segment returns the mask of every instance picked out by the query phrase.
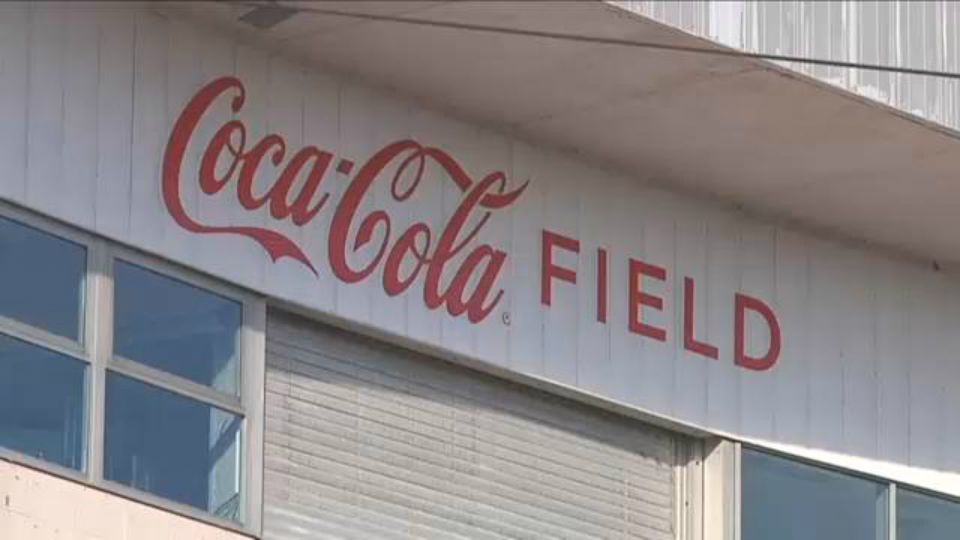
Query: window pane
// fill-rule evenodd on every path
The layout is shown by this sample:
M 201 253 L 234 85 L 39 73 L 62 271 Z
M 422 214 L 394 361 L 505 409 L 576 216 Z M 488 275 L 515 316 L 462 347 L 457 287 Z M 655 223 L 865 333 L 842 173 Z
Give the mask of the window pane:
M 175 501 L 195 507 L 235 521 L 240 521 L 240 435 L 242 418 L 208 405 L 118 374 L 108 372 L 107 380 L 104 473 L 107 479 Z
M 83 362 L 0 334 L 0 445 L 7 448 L 66 467 L 78 470 L 83 468 L 85 421 L 84 392 L 86 367 Z
M 236 396 L 239 385 L 238 339 L 242 316 L 241 304 L 185 283 L 125 262 L 118 262 L 115 267 L 115 354 Z
M 955 540 L 960 534 L 960 503 L 946 500 L 900 488 L 897 491 L 897 540 Z
M 84 247 L 7 219 L 0 217 L 0 314 L 77 341 L 82 334 L 83 287 L 86 259 L 86 251 Z
M 742 468 L 742 540 L 879 540 L 886 537 L 887 506 L 885 485 L 859 478 L 750 450 L 744 448 Z

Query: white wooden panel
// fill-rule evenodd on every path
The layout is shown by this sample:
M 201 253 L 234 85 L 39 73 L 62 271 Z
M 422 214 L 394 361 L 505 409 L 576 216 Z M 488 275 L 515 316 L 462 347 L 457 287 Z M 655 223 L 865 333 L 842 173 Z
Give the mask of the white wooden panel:
M 283 160 L 278 167 L 270 161 L 271 151 L 261 163 L 255 182 L 254 193 L 258 197 L 266 193 L 275 184 L 284 168 L 305 144 L 305 109 L 309 91 L 307 75 L 301 66 L 277 57 L 272 57 L 269 63 L 264 91 L 267 101 L 265 113 L 266 131 L 249 142 L 250 148 L 266 134 L 277 134 L 284 138 L 286 146 Z M 287 298 L 312 298 L 319 278 L 300 262 L 288 257 L 272 263 L 266 260 L 271 280 L 276 280 L 277 294 Z M 320 244 L 307 235 L 313 233 L 313 228 L 308 232 L 292 223 L 289 219 L 280 221 L 271 219 L 269 203 L 248 215 L 247 220 L 255 213 L 259 225 L 271 228 L 290 238 L 299 245 Z M 302 185 L 305 175 L 301 174 L 295 184 L 293 194 Z M 309 251 L 316 254 L 318 245 Z M 318 266 L 319 261 L 314 261 L 314 267 Z
M 553 279 L 551 306 L 544 306 L 544 364 L 543 375 L 549 379 L 572 385 L 577 385 L 577 364 L 579 311 L 589 309 L 589 305 L 581 306 L 579 290 L 584 287 L 592 289 L 590 282 L 584 281 L 585 276 L 578 274 L 576 285 L 557 279 Z M 540 181 L 546 184 L 544 206 L 544 229 L 554 233 L 579 240 L 579 194 L 575 186 L 588 181 L 578 174 L 578 168 L 564 157 L 557 156 L 545 166 L 545 172 Z M 579 260 L 586 255 L 584 248 L 590 249 L 580 241 L 580 254 L 558 247 L 553 250 L 553 260 L 555 265 L 575 270 L 580 266 Z
M 485 176 L 501 170 L 506 176 L 506 189 L 514 189 L 522 183 L 523 179 L 512 176 L 509 166 L 511 162 L 511 146 L 508 141 L 496 133 L 489 130 L 464 124 L 465 128 L 470 130 L 471 145 L 467 147 L 451 147 L 445 149 L 463 156 L 462 163 L 475 182 L 481 181 Z M 472 356 L 487 358 L 496 365 L 505 367 L 509 357 L 509 328 L 503 321 L 503 314 L 509 314 L 510 295 L 514 292 L 504 278 L 509 269 L 506 262 L 499 278 L 491 291 L 491 300 L 498 291 L 503 290 L 503 296 L 486 320 L 479 324 L 471 325 L 472 349 Z M 477 240 L 477 244 L 488 244 L 507 253 L 512 251 L 511 241 L 512 215 L 509 208 L 493 211 L 485 227 L 481 229 Z M 479 273 L 475 273 L 467 288 L 472 289 L 479 278 Z M 415 296 L 409 300 L 416 300 Z
M 131 185 L 134 70 L 135 30 L 135 13 L 116 4 L 99 8 L 98 85 L 96 134 L 97 148 L 97 182 L 95 202 L 96 206 L 95 218 L 97 231 L 108 236 L 124 239 L 129 231 Z
M 706 283 L 708 318 L 707 323 L 709 340 L 718 347 L 719 361 L 707 366 L 707 424 L 730 433 L 737 433 L 740 429 L 740 384 L 738 371 L 729 368 L 734 362 L 733 302 L 732 292 L 739 290 L 742 264 L 740 254 L 740 232 L 742 221 L 733 215 L 716 215 L 710 221 L 708 227 L 707 265 L 709 270 Z M 783 358 L 784 363 L 791 361 Z
M 541 304 L 540 277 L 540 253 L 544 213 L 545 195 L 543 189 L 547 181 L 543 162 L 537 160 L 537 150 L 529 145 L 518 142 L 513 145 L 512 176 L 519 181 L 531 181 L 524 195 L 511 210 L 513 227 L 509 262 L 510 312 L 510 368 L 521 373 L 542 374 L 544 357 L 544 308 Z M 526 287 L 515 287 L 511 284 L 520 282 L 531 284 Z
M 763 299 L 776 312 L 775 258 L 776 254 L 776 230 L 772 227 L 754 226 L 745 228 L 741 235 L 741 264 L 740 291 L 751 296 Z M 774 433 L 775 380 L 769 371 L 758 371 L 739 369 L 740 383 L 741 431 L 749 436 L 770 440 Z M 746 351 L 753 356 L 759 356 L 769 349 L 769 334 L 763 320 L 748 313 L 746 318 L 745 339 Z
M 409 121 L 405 107 L 385 98 L 374 91 L 351 84 L 341 97 L 341 151 L 343 157 L 356 161 L 354 172 L 370 157 L 387 144 L 404 138 L 409 132 Z M 382 264 L 364 282 L 348 284 L 338 282 L 337 311 L 366 324 L 373 318 L 373 295 L 383 294 L 380 284 Z M 390 174 L 386 173 L 377 179 L 371 196 L 364 197 L 347 239 L 354 239 L 363 217 L 378 209 L 378 204 L 389 188 Z M 363 268 L 374 259 L 385 231 L 381 225 L 368 244 L 357 251 L 348 249 L 347 261 L 355 269 Z M 441 179 L 428 176 L 424 181 L 440 184 Z M 322 254 L 326 246 L 318 246 Z M 348 248 L 353 248 L 352 242 L 348 242 Z
M 910 407 L 909 384 L 909 371 L 911 350 L 909 336 L 910 307 L 912 291 L 900 285 L 910 279 L 909 273 L 912 269 L 899 265 L 885 265 L 876 272 L 876 284 L 875 323 L 876 331 L 878 399 L 877 413 L 880 420 L 877 430 L 878 436 L 878 458 L 897 463 L 907 463 L 909 458 L 909 411 Z
M 99 36 L 98 13 L 87 6 L 71 5 L 65 11 L 65 38 L 63 84 L 63 126 L 62 199 L 70 202 L 62 207 L 62 213 L 73 222 L 88 228 L 93 228 L 96 212 L 96 191 L 98 156 L 98 106 Z
M 841 277 L 849 285 L 839 292 L 841 322 L 840 361 L 843 371 L 843 424 L 844 450 L 854 455 L 876 455 L 876 430 L 877 390 L 874 342 L 874 315 L 872 283 L 867 279 L 858 279 L 866 271 L 867 263 L 864 254 L 850 251 L 839 254 Z
M 776 303 L 781 326 L 789 332 L 783 344 L 783 361 L 771 374 L 776 378 L 774 406 L 775 432 L 774 439 L 799 445 L 806 445 L 809 439 L 808 433 L 809 373 L 810 362 L 802 361 L 810 344 L 808 335 L 810 286 L 809 279 L 810 260 L 807 242 L 802 236 L 786 231 L 778 231 L 776 247 Z
M 682 395 L 686 398 L 675 401 L 674 415 L 697 424 L 705 423 L 707 416 L 707 364 L 719 361 L 686 349 L 684 343 L 685 300 L 684 277 L 694 279 L 693 313 L 694 329 L 693 338 L 712 344 L 705 336 L 709 335 L 707 301 L 709 292 L 707 288 L 707 223 L 702 214 L 692 214 L 689 219 L 678 220 L 675 226 L 676 242 L 675 262 L 671 264 L 673 271 L 670 276 L 675 288 L 672 301 L 675 307 L 673 327 L 676 338 L 674 343 L 676 361 L 673 385 L 675 395 Z
M 577 331 L 577 387 L 597 394 L 613 396 L 614 368 L 610 352 L 612 329 L 620 320 L 613 318 L 610 313 L 611 295 L 620 295 L 622 291 L 610 279 L 612 257 L 610 239 L 614 232 L 610 211 L 609 197 L 580 197 L 579 202 L 579 238 L 582 244 L 577 272 L 582 284 L 578 289 Z M 601 278 L 597 251 L 602 248 L 606 251 L 606 322 L 598 320 L 598 282 Z M 584 167 L 580 171 L 580 182 L 590 182 L 596 173 Z
M 63 186 L 63 116 L 64 83 L 63 79 L 66 31 L 66 11 L 53 3 L 31 4 L 30 12 L 28 93 L 27 158 L 27 172 L 26 201 L 32 206 L 58 216 L 66 204 L 62 196 Z
M 643 381 L 650 375 L 644 370 L 643 347 L 647 339 L 628 331 L 629 297 L 629 258 L 641 256 L 644 237 L 646 232 L 643 224 L 638 218 L 642 211 L 637 207 L 638 196 L 633 188 L 632 179 L 616 177 L 609 187 L 608 196 L 602 200 L 611 221 L 610 236 L 607 241 L 610 249 L 609 272 L 609 290 L 610 294 L 608 324 L 611 330 L 609 355 L 612 366 L 611 396 L 625 403 L 639 404 L 646 390 Z
M 675 285 L 672 274 L 675 264 L 676 231 L 675 218 L 679 210 L 673 195 L 662 192 L 637 192 L 633 197 L 635 223 L 640 224 L 643 231 L 642 244 L 628 251 L 630 255 L 650 264 L 664 268 L 666 272 L 666 281 L 644 276 L 641 287 L 647 292 L 663 299 L 663 308 L 659 310 L 644 306 L 641 311 L 644 323 L 666 330 L 665 341 L 643 338 L 639 360 L 642 366 L 642 377 L 638 385 L 640 389 L 639 402 L 642 406 L 672 415 L 675 404 L 673 393 L 673 385 L 677 356 L 676 340 L 680 338 L 675 323 L 676 318 Z M 633 226 L 618 233 L 632 237 Z
M 268 91 L 269 75 L 269 55 L 261 49 L 241 44 L 237 47 L 235 75 L 245 83 L 246 99 L 242 117 L 247 130 L 248 141 L 259 141 L 270 132 L 268 109 L 270 101 L 270 95 Z M 245 278 L 255 287 L 264 287 L 266 283 L 266 271 L 271 264 L 268 256 L 263 250 L 257 249 L 252 240 L 241 237 L 244 251 L 252 258 L 243 266 Z M 230 223 L 239 226 L 264 226 L 267 222 L 267 217 L 262 213 L 252 214 L 236 203 L 228 205 L 230 209 Z M 223 194 L 228 200 L 236 197 L 236 187 Z
M 160 181 L 162 153 L 170 127 L 168 123 L 167 80 L 167 55 L 169 42 L 168 25 L 165 19 L 147 12 L 138 12 L 135 24 L 135 60 L 133 88 L 134 102 L 132 133 L 132 152 L 129 241 L 140 246 L 151 246 L 155 249 L 163 249 L 165 243 L 164 238 L 170 234 L 173 227 L 169 217 L 164 208 L 160 192 Z M 194 244 L 194 249 L 204 249 L 204 239 L 197 238 Z
M 419 204 L 415 208 L 406 210 L 409 219 L 418 221 L 427 225 L 431 231 L 431 243 L 435 245 L 446 221 L 447 216 L 444 205 L 445 189 L 449 179 L 440 174 L 439 167 L 435 166 L 426 169 L 415 197 Z M 419 339 L 434 343 L 442 343 L 444 332 L 443 319 L 447 317 L 445 308 L 434 310 L 426 309 L 422 300 L 422 289 L 423 277 L 402 295 L 406 304 L 406 334 L 413 339 Z M 428 110 L 410 110 L 410 137 L 422 144 L 440 144 L 444 141 L 432 139 L 432 135 L 445 124 L 445 118 L 436 112 Z
M 334 207 L 347 183 L 336 170 L 340 153 L 340 139 L 339 120 L 341 84 L 330 76 L 307 72 L 303 97 L 304 109 L 303 142 L 334 155 L 321 183 L 317 198 L 328 193 L 329 198 L 314 220 L 300 228 L 298 237 L 304 246 L 323 245 L 323 239 L 328 237 Z M 300 288 L 290 293 L 302 298 L 305 303 L 326 310 L 333 310 L 336 304 L 336 280 L 328 266 L 321 263 L 316 265 L 319 274 L 313 286 Z M 307 270 L 301 266 L 297 271 L 302 273 Z M 291 280 L 295 284 L 302 280 Z
M 941 446 L 941 470 L 954 471 L 960 470 L 960 452 L 950 450 L 960 448 L 960 423 L 954 421 L 953 412 L 960 409 L 960 392 L 955 391 L 950 381 L 960 380 L 960 332 L 956 332 L 956 323 L 960 318 L 960 291 L 950 291 L 943 300 L 945 304 L 945 311 L 940 322 L 940 329 L 947 336 L 947 344 L 942 349 L 942 357 L 938 372 L 943 379 L 949 382 L 943 383 L 943 396 L 941 425 L 942 435 L 940 442 Z
M 28 74 L 28 34 L 30 19 L 28 5 L 21 3 L 0 3 L 0 116 L 3 120 L 0 124 L 0 151 L 0 162 L 3 166 L 3 173 L 0 177 L 0 196 L 15 201 L 24 201 L 26 194 L 26 167 L 27 153 L 26 149 L 27 137 L 29 79 Z
M 810 364 L 810 440 L 839 450 L 843 444 L 843 373 L 841 345 L 845 322 L 842 315 L 843 311 L 842 299 L 847 283 L 843 282 L 842 266 L 837 262 L 842 254 L 840 249 L 820 241 L 814 241 L 811 257 L 815 258 L 811 266 L 810 318 L 807 360 Z M 784 358 L 784 362 L 793 360 Z
M 177 94 L 170 94 L 171 112 L 177 114 L 192 96 L 196 89 L 218 77 L 234 74 L 237 66 L 237 46 L 230 40 L 217 36 L 203 39 L 201 31 L 189 27 L 183 30 L 185 39 L 172 50 L 183 56 L 178 61 L 187 63 L 189 74 L 177 87 Z M 258 259 L 249 247 L 247 239 L 226 235 L 208 235 L 205 242 L 211 247 L 197 254 L 208 268 L 220 275 L 238 276 L 242 274 L 239 269 L 256 263 Z M 184 198 L 189 194 L 194 214 L 203 222 L 219 226 L 232 225 L 233 205 L 225 204 L 223 198 L 234 202 L 236 190 L 235 179 L 214 197 L 204 196 L 198 188 L 196 175 L 185 177 Z M 201 157 L 200 152 L 218 129 L 234 116 L 227 99 L 217 103 L 208 111 L 195 136 L 204 146 L 190 149 L 185 166 L 187 171 L 197 171 Z M 248 139 L 247 145 L 252 144 L 253 140 Z M 182 244 L 188 246 L 188 241 Z
M 457 121 L 453 121 L 436 114 L 430 131 L 418 134 L 421 144 L 436 146 L 451 154 L 475 180 L 479 180 L 486 171 L 477 170 L 478 165 L 488 166 L 492 163 L 506 163 L 506 155 L 501 155 L 493 161 L 484 160 L 480 155 L 471 156 L 471 154 L 483 154 L 487 148 L 478 140 L 479 132 Z M 448 317 L 445 306 L 436 311 L 441 332 L 441 345 L 446 349 L 474 357 L 476 349 L 473 325 L 463 317 Z M 440 167 L 436 167 L 436 174 L 431 178 L 441 186 L 440 190 L 442 214 L 441 226 L 434 230 L 436 235 L 441 234 L 443 227 L 455 213 L 463 197 L 463 192 Z M 471 249 L 468 248 L 453 258 L 444 270 L 442 282 L 444 287 L 453 281 L 455 274 Z M 468 225 L 475 222 L 475 218 L 468 221 Z
M 942 353 L 937 344 L 938 329 L 940 325 L 938 320 L 941 310 L 939 299 L 935 298 L 938 293 L 936 275 L 918 282 L 918 290 L 910 309 L 911 314 L 909 335 L 910 345 L 910 363 L 909 384 L 910 402 L 909 459 L 911 465 L 937 469 L 941 449 L 939 445 L 944 417 L 941 406 L 943 391 L 943 376 L 938 371 L 939 357 Z
M 848 252 L 843 254 L 843 270 L 849 286 L 844 289 L 842 298 L 843 336 L 842 344 L 843 392 L 844 397 L 843 408 L 844 450 L 854 455 L 876 455 L 877 449 L 877 407 L 876 354 L 874 346 L 874 317 L 860 314 L 874 314 L 874 293 L 871 280 L 863 278 L 868 264 L 864 253 Z

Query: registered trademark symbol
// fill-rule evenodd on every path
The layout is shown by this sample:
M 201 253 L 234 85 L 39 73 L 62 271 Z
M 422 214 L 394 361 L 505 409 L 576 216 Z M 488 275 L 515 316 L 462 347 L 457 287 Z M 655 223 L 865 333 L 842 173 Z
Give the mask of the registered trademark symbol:
M 509 312 L 503 312 L 501 318 L 502 316 L 502 321 L 504 325 L 509 326 L 511 323 L 511 316 Z

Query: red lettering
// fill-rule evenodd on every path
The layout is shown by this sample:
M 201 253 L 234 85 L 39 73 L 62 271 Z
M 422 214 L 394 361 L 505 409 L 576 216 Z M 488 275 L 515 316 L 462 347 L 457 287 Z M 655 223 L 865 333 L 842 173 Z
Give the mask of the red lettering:
M 292 222 L 300 227 L 314 218 L 329 198 L 329 194 L 323 194 L 314 206 L 310 206 L 333 157 L 331 153 L 322 151 L 312 146 L 307 146 L 299 151 L 291 160 L 284 169 L 280 177 L 269 193 L 271 215 L 274 219 L 283 220 L 292 215 Z M 289 203 L 289 195 L 296 179 L 302 171 L 309 163 L 309 170 L 307 179 L 293 203 Z
M 271 134 L 265 137 L 243 156 L 243 164 L 240 169 L 239 178 L 237 185 L 237 193 L 238 199 L 242 206 L 248 210 L 254 210 L 265 204 L 270 194 L 269 190 L 262 196 L 258 197 L 253 192 L 254 181 L 259 167 L 266 154 L 272 150 L 271 161 L 276 166 L 282 163 L 286 150 L 285 142 L 279 135 Z
M 380 270 L 383 290 L 389 297 L 404 293 L 422 279 L 422 300 L 429 310 L 444 308 L 453 317 L 464 315 L 472 324 L 483 320 L 497 307 L 505 294 L 496 284 L 507 262 L 507 252 L 476 240 L 494 213 L 515 203 L 527 187 L 527 182 L 508 191 L 506 175 L 498 170 L 475 180 L 453 157 L 440 149 L 408 139 L 387 144 L 359 167 L 333 211 L 326 249 L 331 271 L 336 278 L 348 284 L 366 280 Z M 349 178 L 356 162 L 309 145 L 289 154 L 285 139 L 274 132 L 256 141 L 247 141 L 248 131 L 241 119 L 230 119 L 217 128 L 203 149 L 195 180 L 204 195 L 222 197 L 231 194 L 225 188 L 234 180 L 236 201 L 245 210 L 268 213 L 271 221 L 290 220 L 297 228 L 312 223 L 331 197 L 322 191 L 323 181 L 336 158 L 338 174 Z M 162 193 L 165 206 L 176 223 L 189 232 L 201 234 L 235 234 L 253 239 L 275 261 L 288 256 L 318 274 L 304 250 L 289 237 L 269 227 L 202 223 L 189 215 L 181 198 L 184 156 L 194 140 L 200 123 L 217 99 L 228 99 L 234 116 L 244 107 L 245 89 L 238 79 L 224 76 L 205 85 L 187 104 L 173 126 L 163 158 Z M 399 230 L 386 210 L 371 207 L 373 185 L 393 170 L 389 194 L 397 204 L 413 199 L 429 167 L 439 167 L 440 176 L 453 182 L 461 195 L 455 210 L 438 231 L 419 221 Z M 760 300 L 738 293 L 735 300 L 734 363 L 750 370 L 767 370 L 775 364 L 781 351 L 781 330 L 773 311 Z M 628 331 L 665 342 L 668 331 L 644 321 L 643 308 L 664 310 L 664 299 L 644 290 L 643 278 L 666 281 L 665 268 L 629 258 Z M 550 307 L 555 280 L 577 285 L 577 266 L 565 267 L 553 260 L 558 249 L 579 256 L 581 245 L 577 239 L 543 229 L 541 241 L 541 303 Z M 685 349 L 716 360 L 718 348 L 695 337 L 695 280 L 686 277 L 683 290 L 683 345 Z M 609 296 L 609 252 L 597 247 L 596 321 L 607 323 Z M 758 313 L 769 328 L 770 344 L 765 354 L 756 357 L 746 351 L 746 311 Z M 273 173 L 272 182 L 262 176 Z
M 646 336 L 661 341 L 666 341 L 666 333 L 664 329 L 647 324 L 642 321 L 642 307 L 646 306 L 661 311 L 663 307 L 663 299 L 645 292 L 642 288 L 642 278 L 645 276 L 662 281 L 666 280 L 666 272 L 664 268 L 633 259 L 629 259 L 629 304 L 628 327 L 631 332 Z
M 511 205 L 525 189 L 526 184 L 511 192 L 505 192 L 506 177 L 501 173 L 492 173 L 475 184 L 446 153 L 408 140 L 390 144 L 372 157 L 359 171 L 339 203 L 333 217 L 328 245 L 328 256 L 334 275 L 348 283 L 354 283 L 367 278 L 378 266 L 385 255 L 383 285 L 387 295 L 396 295 L 406 290 L 425 268 L 423 295 L 425 305 L 430 309 L 437 309 L 444 305 L 452 316 L 466 315 L 471 322 L 479 322 L 493 310 L 502 297 L 504 291 L 492 292 L 506 259 L 506 253 L 483 243 L 473 249 L 457 268 L 449 285 L 444 289 L 441 279 L 448 264 L 474 240 L 491 215 L 491 211 Z M 356 252 L 371 241 L 375 230 L 382 230 L 382 239 L 372 260 L 363 268 L 352 268 L 348 261 L 349 230 L 357 218 L 359 206 L 374 182 L 388 165 L 404 155 L 393 180 L 391 194 L 399 202 L 407 200 L 419 185 L 428 160 L 440 164 L 457 185 L 465 188 L 465 195 L 437 238 L 436 245 L 430 253 L 432 235 L 425 224 L 418 222 L 402 233 L 391 247 L 391 220 L 383 210 L 377 210 L 362 218 L 351 252 Z M 403 261 L 412 254 L 416 264 L 410 274 L 404 278 L 400 274 Z M 485 212 L 469 230 L 465 230 L 470 217 L 480 207 Z M 414 170 L 408 186 L 400 184 L 411 166 Z M 473 276 L 479 276 L 475 287 L 468 292 L 467 286 Z M 423 239 L 423 248 L 417 247 L 418 237 Z
M 374 155 L 360 170 L 344 194 L 337 207 L 331 225 L 328 247 L 328 257 L 332 270 L 338 278 L 347 283 L 353 283 L 363 280 L 375 270 L 386 250 L 390 229 L 390 218 L 384 211 L 376 211 L 366 216 L 361 222 L 358 234 L 354 242 L 352 251 L 357 251 L 369 242 L 376 227 L 381 224 L 384 231 L 383 240 L 374 258 L 366 267 L 354 270 L 347 261 L 348 254 L 347 243 L 351 224 L 363 199 L 378 176 L 389 162 L 406 150 L 415 150 L 418 146 L 411 141 L 401 141 L 387 146 Z
M 492 300 L 485 304 L 486 297 L 490 292 L 506 258 L 506 254 L 483 243 L 467 256 L 446 291 L 442 292 L 440 281 L 446 264 L 474 238 L 490 216 L 489 210 L 467 235 L 460 234 L 473 210 L 485 200 L 490 200 L 494 204 L 502 204 L 508 200 L 513 201 L 515 197 L 507 199 L 488 198 L 488 192 L 496 183 L 502 190 L 506 178 L 500 173 L 493 173 L 474 185 L 464 198 L 448 222 L 439 238 L 434 256 L 428 268 L 424 288 L 424 302 L 432 309 L 446 302 L 448 312 L 455 317 L 466 311 L 470 321 L 477 322 L 489 314 L 502 297 L 502 291 L 498 292 Z M 484 262 L 480 279 L 473 293 L 466 298 L 465 288 L 469 279 Z
M 162 183 L 162 193 L 165 206 L 175 222 L 187 231 L 199 234 L 234 234 L 248 237 L 257 242 L 275 262 L 284 257 L 290 257 L 302 263 L 316 274 L 313 264 L 302 250 L 288 238 L 272 230 L 263 227 L 210 225 L 198 222 L 187 213 L 180 195 L 181 176 L 184 156 L 199 123 L 214 101 L 231 90 L 235 95 L 231 102 L 232 111 L 237 114 L 245 102 L 245 91 L 241 82 L 234 77 L 224 77 L 215 80 L 204 87 L 192 98 L 173 126 L 163 158 Z M 204 170 L 198 179 L 204 192 L 215 192 L 221 190 L 228 176 L 220 179 L 215 176 L 216 161 L 223 149 L 228 148 L 234 155 L 229 171 L 231 175 L 236 166 L 243 146 L 243 135 L 238 146 L 230 144 L 232 133 L 241 129 L 236 123 L 218 130 L 214 138 L 215 145 L 211 145 L 205 150 L 201 166 Z
M 541 247 L 541 303 L 547 306 L 551 305 L 552 295 L 552 279 L 558 279 L 576 285 L 576 271 L 553 264 L 553 248 L 556 246 L 571 252 L 579 254 L 580 244 L 578 240 L 543 229 Z
M 429 310 L 444 306 L 453 317 L 465 314 L 472 323 L 482 321 L 497 305 L 505 293 L 494 288 L 508 254 L 487 244 L 476 245 L 451 272 L 453 277 L 445 288 L 441 282 L 446 269 L 469 248 L 494 211 L 508 207 L 526 190 L 527 182 L 508 192 L 504 172 L 493 172 L 477 182 L 447 153 L 406 139 L 388 145 L 371 157 L 359 170 L 335 208 L 327 243 L 328 260 L 335 277 L 349 284 L 369 278 L 382 265 L 382 285 L 389 297 L 403 293 L 424 273 L 423 298 Z M 236 197 L 242 208 L 252 211 L 269 204 L 269 216 L 276 221 L 290 219 L 296 227 L 312 222 L 331 196 L 319 190 L 334 158 L 333 154 L 308 145 L 295 153 L 273 182 L 258 189 L 255 184 L 266 158 L 279 170 L 287 153 L 286 142 L 280 134 L 268 134 L 248 148 L 246 128 L 241 120 L 231 119 L 218 128 L 203 151 L 197 177 L 202 193 L 215 196 L 236 178 Z M 180 196 L 183 160 L 201 121 L 216 99 L 232 92 L 231 109 L 236 115 L 245 103 L 245 90 L 239 79 L 225 76 L 204 86 L 189 102 L 173 127 L 163 159 L 163 198 L 170 215 L 183 229 L 200 234 L 238 234 L 253 239 L 276 261 L 284 256 L 296 259 L 316 274 L 313 264 L 300 247 L 287 236 L 266 227 L 229 226 L 204 224 L 189 216 Z M 391 196 L 400 203 L 413 197 L 428 165 L 438 165 L 464 195 L 456 210 L 444 226 L 433 247 L 434 232 L 424 222 L 413 223 L 394 240 L 391 217 L 380 208 L 358 216 L 374 182 L 399 159 L 391 187 Z M 348 259 L 370 246 L 373 251 L 367 262 L 356 268 Z M 354 161 L 341 159 L 337 168 L 339 174 L 350 175 Z M 295 188 L 302 177 L 302 188 Z
M 418 222 L 413 225 L 402 234 L 392 248 L 384 265 L 383 286 L 386 293 L 391 296 L 395 296 L 405 291 L 417 277 L 422 267 L 430 262 L 428 255 L 431 235 L 429 227 L 425 223 Z M 406 279 L 400 277 L 402 263 L 407 253 L 413 254 L 417 264 Z M 424 248 L 417 249 L 417 237 L 424 237 Z
M 779 324 L 771 308 L 759 299 L 738 293 L 735 297 L 735 318 L 734 361 L 738 365 L 750 370 L 763 371 L 769 369 L 777 362 L 781 348 L 781 332 Z M 769 344 L 768 349 L 764 355 L 757 357 L 751 356 L 746 353 L 746 310 L 753 311 L 761 315 L 767 324 L 769 332 Z
M 684 319 L 683 338 L 684 348 L 688 350 L 713 359 L 717 359 L 719 355 L 717 347 L 704 342 L 698 341 L 695 337 L 694 329 L 695 315 L 694 311 L 695 307 L 695 286 L 693 278 L 684 277 L 684 291 L 683 295 L 684 303 Z
M 199 175 L 199 184 L 203 192 L 207 194 L 214 194 L 218 192 L 229 182 L 238 166 L 242 161 L 243 154 L 246 138 L 246 129 L 241 122 L 234 120 L 227 123 L 219 129 L 204 152 L 202 157 Z M 230 164 L 224 176 L 217 176 L 216 167 L 224 150 L 228 151 L 231 157 Z M 239 135 L 239 144 L 234 144 L 234 134 Z

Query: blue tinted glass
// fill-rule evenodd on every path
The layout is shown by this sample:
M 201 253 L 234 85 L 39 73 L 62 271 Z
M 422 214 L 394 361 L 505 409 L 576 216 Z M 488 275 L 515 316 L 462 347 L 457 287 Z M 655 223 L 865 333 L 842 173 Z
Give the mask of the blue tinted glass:
M 897 513 L 897 540 L 955 540 L 960 537 L 960 503 L 941 499 L 900 488 L 897 491 L 896 503 Z
M 125 262 L 118 262 L 115 267 L 115 354 L 236 396 L 239 384 L 238 340 L 242 317 L 242 304 L 185 283 Z
M 85 421 L 84 410 L 85 363 L 74 359 L 0 334 L 0 446 L 66 467 L 78 470 L 83 468 Z
M 885 486 L 871 481 L 745 449 L 743 453 L 742 474 L 742 540 L 879 540 L 886 537 L 887 506 Z
M 0 217 L 0 314 L 74 340 L 80 340 L 82 322 L 83 286 L 86 256 L 85 248 L 81 246 L 7 219 Z
M 242 418 L 205 404 L 114 373 L 108 373 L 107 378 L 104 474 L 107 479 L 234 520 L 240 521 L 240 435 Z

